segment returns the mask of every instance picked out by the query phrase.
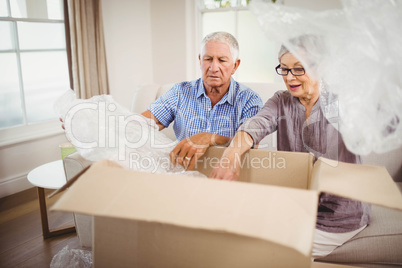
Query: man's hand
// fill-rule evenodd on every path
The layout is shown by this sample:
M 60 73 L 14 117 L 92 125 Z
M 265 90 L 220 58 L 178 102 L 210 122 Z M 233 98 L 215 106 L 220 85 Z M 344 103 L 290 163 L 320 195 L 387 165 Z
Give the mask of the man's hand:
M 188 170 L 193 170 L 197 161 L 206 151 L 213 143 L 214 145 L 213 136 L 216 134 L 206 133 L 200 133 L 182 140 L 178 144 L 172 151 L 170 154 L 170 158 L 173 164 L 174 165 L 179 164 L 183 166 Z

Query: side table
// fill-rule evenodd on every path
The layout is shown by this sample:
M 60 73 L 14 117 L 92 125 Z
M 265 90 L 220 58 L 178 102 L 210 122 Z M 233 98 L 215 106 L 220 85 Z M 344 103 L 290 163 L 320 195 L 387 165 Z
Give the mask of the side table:
M 40 209 L 42 228 L 43 235 L 44 239 L 69 233 L 75 232 L 75 226 L 70 226 L 66 228 L 62 228 L 51 230 L 49 228 L 47 209 L 46 202 L 45 193 L 44 189 L 59 189 L 66 183 L 66 179 L 62 160 L 57 160 L 40 166 L 36 168 L 29 172 L 27 178 L 31 184 L 37 187 Z

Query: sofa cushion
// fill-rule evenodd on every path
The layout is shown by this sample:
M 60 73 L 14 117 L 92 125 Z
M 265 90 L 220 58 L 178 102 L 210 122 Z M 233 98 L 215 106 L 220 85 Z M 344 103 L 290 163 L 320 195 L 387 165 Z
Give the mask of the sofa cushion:
M 370 225 L 357 235 L 340 247 L 336 249 L 329 255 L 323 258 L 316 259 L 319 261 L 354 264 L 369 263 L 402 265 L 402 212 L 400 211 L 372 205 L 372 216 Z
M 368 155 L 364 156 L 362 156 L 363 164 L 383 166 L 385 166 L 393 179 L 397 182 L 402 182 L 402 146 L 398 148 L 384 153 L 375 153 L 373 152 Z
M 131 111 L 135 113 L 139 113 L 140 114 L 147 110 L 148 106 L 154 101 L 156 100 L 156 97 L 160 88 L 160 85 L 154 84 L 151 84 L 147 85 L 143 85 L 138 87 L 134 90 L 132 100 L 131 107 Z

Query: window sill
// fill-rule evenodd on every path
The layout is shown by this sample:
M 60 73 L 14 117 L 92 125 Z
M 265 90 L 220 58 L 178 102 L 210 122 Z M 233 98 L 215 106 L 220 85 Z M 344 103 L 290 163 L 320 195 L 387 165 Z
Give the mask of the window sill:
M 56 119 L 54 120 L 23 126 L 14 127 L 0 130 L 0 148 L 25 142 L 47 137 L 56 135 L 64 133 L 64 131 L 61 127 L 61 123 Z

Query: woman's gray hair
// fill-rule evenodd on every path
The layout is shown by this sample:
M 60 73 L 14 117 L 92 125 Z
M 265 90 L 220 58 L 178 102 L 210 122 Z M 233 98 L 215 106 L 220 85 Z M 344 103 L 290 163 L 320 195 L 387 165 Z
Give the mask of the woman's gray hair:
M 289 47 L 291 47 L 294 52 L 301 50 L 306 53 L 307 58 L 312 62 L 316 62 L 322 57 L 324 49 L 323 42 L 322 38 L 318 36 L 305 34 L 307 35 L 303 35 L 290 39 L 288 42 Z M 286 53 L 290 51 L 286 45 L 282 44 L 278 53 L 278 57 L 279 63 L 282 56 Z
M 233 61 L 237 61 L 239 54 L 239 46 L 237 41 L 235 37 L 232 35 L 226 32 L 213 32 L 204 37 L 204 38 L 201 43 L 201 54 L 204 47 L 208 42 L 213 41 L 225 43 L 229 46 Z

